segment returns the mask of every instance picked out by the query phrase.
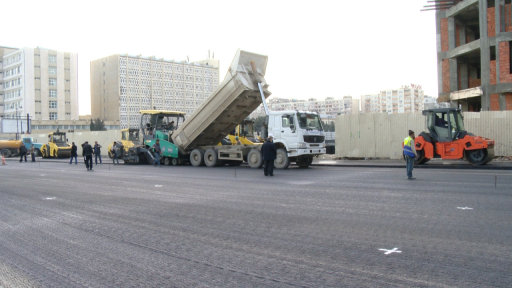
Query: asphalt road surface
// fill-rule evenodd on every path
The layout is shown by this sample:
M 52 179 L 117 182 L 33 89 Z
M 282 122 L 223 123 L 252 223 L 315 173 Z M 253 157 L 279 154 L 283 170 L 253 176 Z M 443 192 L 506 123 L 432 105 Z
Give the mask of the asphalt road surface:
M 262 170 L 239 167 L 198 168 L 190 167 L 114 166 L 105 164 L 88 173 L 83 165 L 44 162 L 24 163 L 12 161 L 0 168 L 0 286 L 5 287 L 510 287 L 512 282 L 512 175 L 511 171 L 416 169 L 414 181 L 406 180 L 405 168 L 314 167 L 306 169 L 275 170 L 275 177 L 264 177 Z

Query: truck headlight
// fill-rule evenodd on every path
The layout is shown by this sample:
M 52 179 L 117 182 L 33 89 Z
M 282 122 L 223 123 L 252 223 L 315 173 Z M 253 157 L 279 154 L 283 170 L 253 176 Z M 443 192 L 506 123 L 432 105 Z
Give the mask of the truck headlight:
M 299 142 L 298 144 L 298 148 L 301 149 L 303 149 L 307 148 L 307 143 L 303 142 Z

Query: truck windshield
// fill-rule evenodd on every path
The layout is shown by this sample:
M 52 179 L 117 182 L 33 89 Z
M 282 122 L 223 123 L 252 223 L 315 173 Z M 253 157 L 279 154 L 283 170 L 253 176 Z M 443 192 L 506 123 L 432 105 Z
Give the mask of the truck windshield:
M 455 120 L 454 122 L 456 123 L 457 131 L 465 131 L 464 125 L 463 118 L 462 114 L 459 112 L 455 112 L 451 115 L 454 115 Z
M 301 129 L 314 130 L 323 131 L 323 130 L 320 118 L 318 114 L 310 113 L 304 113 L 298 112 L 297 115 L 299 126 Z
M 65 135 L 63 134 L 54 134 L 53 137 L 54 142 L 57 143 L 65 143 L 66 141 Z

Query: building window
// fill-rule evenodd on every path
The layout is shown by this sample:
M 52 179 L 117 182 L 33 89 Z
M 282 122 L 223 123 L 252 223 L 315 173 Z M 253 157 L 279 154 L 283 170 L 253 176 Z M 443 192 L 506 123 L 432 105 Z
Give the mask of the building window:
M 49 97 L 52 98 L 57 98 L 57 90 L 54 89 L 50 89 L 49 92 Z
M 57 112 L 50 112 L 49 115 L 49 120 L 57 120 Z
M 55 78 L 49 78 L 49 85 L 52 86 L 56 86 L 57 82 L 57 79 Z
M 49 67 L 48 70 L 49 75 L 56 75 L 57 73 L 57 68 L 55 67 Z
M 56 55 L 48 55 L 48 62 L 51 63 L 56 63 Z
M 49 108 L 53 109 L 57 108 L 57 101 L 49 101 Z

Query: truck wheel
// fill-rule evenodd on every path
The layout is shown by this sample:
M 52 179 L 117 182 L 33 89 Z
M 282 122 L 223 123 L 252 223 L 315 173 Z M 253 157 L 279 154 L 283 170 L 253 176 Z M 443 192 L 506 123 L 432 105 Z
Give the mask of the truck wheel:
M 204 165 L 203 156 L 204 156 L 204 152 L 200 149 L 195 149 L 191 152 L 190 157 L 190 161 L 191 165 L 195 167 L 199 166 Z
M 299 156 L 297 159 L 296 164 L 301 168 L 308 168 L 309 166 L 312 162 L 312 156 Z
M 423 150 L 418 150 L 416 151 L 417 155 L 417 158 L 415 160 L 415 165 L 419 165 L 424 164 L 430 160 L 431 159 L 425 158 L 425 151 Z
M 10 150 L 6 149 L 4 149 L 0 151 L 0 154 L 4 155 L 5 158 L 9 158 L 11 155 L 11 154 Z
M 276 158 L 274 162 L 274 164 L 275 168 L 280 169 L 287 169 L 290 163 L 286 150 L 283 148 L 279 148 L 276 152 Z
M 169 157 L 165 157 L 163 160 L 163 164 L 166 166 L 167 166 L 171 165 L 171 161 Z
M 467 150 L 466 152 L 466 156 L 469 162 L 474 165 L 481 165 L 486 163 L 487 157 L 487 150 L 485 149 L 478 149 L 476 150 Z
M 211 149 L 207 149 L 204 154 L 204 162 L 207 167 L 213 167 L 217 165 L 218 163 L 218 157 L 217 152 L 213 149 L 209 148 Z
M 171 158 L 171 164 L 172 166 L 176 166 L 180 163 L 179 162 L 177 158 Z
M 252 168 L 261 168 L 261 167 L 263 163 L 261 152 L 256 149 L 251 149 L 248 154 L 247 157 L 247 161 L 248 165 Z

